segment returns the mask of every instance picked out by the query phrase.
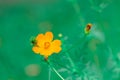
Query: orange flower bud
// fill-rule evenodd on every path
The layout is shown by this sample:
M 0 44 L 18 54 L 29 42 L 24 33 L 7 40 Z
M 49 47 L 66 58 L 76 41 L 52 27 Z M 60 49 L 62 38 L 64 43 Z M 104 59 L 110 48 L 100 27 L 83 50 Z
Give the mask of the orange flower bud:
M 85 33 L 88 34 L 90 32 L 92 25 L 91 23 L 88 23 L 85 28 Z

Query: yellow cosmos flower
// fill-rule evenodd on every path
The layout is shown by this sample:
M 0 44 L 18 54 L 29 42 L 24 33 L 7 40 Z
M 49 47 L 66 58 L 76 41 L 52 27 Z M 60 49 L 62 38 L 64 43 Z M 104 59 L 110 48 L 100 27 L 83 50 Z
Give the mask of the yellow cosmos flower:
M 32 49 L 35 53 L 40 54 L 44 56 L 44 58 L 49 58 L 47 57 L 54 53 L 59 53 L 61 50 L 61 41 L 59 40 L 53 40 L 53 36 L 52 32 L 46 32 L 44 36 L 44 34 L 38 34 L 38 35 L 35 39 L 35 44 Z

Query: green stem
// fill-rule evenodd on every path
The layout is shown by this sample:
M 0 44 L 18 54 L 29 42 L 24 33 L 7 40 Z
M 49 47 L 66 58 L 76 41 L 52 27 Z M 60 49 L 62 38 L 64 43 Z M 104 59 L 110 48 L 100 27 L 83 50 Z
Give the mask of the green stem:
M 75 65 L 68 52 L 66 52 L 67 57 L 68 55 L 68 60 L 69 60 L 73 68 L 75 68 Z
M 62 52 L 62 53 L 66 53 L 67 57 L 68 55 L 68 60 L 69 60 L 71 65 L 73 68 L 73 72 L 75 72 L 76 74 L 76 66 L 71 58 L 69 54 L 69 50 L 70 50 L 81 43 L 82 42 L 84 41 L 82 40 L 85 40 L 87 36 L 86 33 L 81 41 L 81 38 L 80 40 L 79 40 L 74 44 L 72 45 L 74 46 L 72 46 L 68 49 L 67 50 Z M 79 73 L 81 72 L 77 71 L 77 73 Z
M 94 60 L 98 68 L 99 68 L 100 64 L 99 63 L 99 59 L 97 55 L 94 55 Z
M 72 70 L 66 67 L 66 66 L 59 63 L 53 60 L 52 59 L 53 64 L 56 64 L 61 67 L 66 68 L 68 71 Z
M 49 74 L 48 79 L 49 80 L 51 79 L 51 68 L 49 68 L 49 71 L 48 76 Z
M 60 80 L 65 80 L 58 72 L 51 64 L 50 61 L 46 60 L 47 63 L 50 67 L 59 77 L 60 78 L 62 79 Z
M 84 25 L 85 23 L 85 21 L 83 17 L 82 16 L 80 7 L 77 0 L 74 0 L 72 3 L 72 5 L 75 11 L 76 11 L 76 15 L 77 14 L 81 24 Z

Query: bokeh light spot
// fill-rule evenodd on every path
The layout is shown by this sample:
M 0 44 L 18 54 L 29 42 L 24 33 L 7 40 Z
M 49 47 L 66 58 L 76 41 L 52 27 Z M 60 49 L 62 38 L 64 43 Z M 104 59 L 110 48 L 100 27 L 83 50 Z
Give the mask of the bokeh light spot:
M 60 37 L 64 36 L 60 33 L 58 35 L 58 37 L 62 38 Z
M 25 71 L 26 75 L 31 76 L 38 76 L 40 72 L 40 66 L 36 64 L 31 64 L 25 67 Z

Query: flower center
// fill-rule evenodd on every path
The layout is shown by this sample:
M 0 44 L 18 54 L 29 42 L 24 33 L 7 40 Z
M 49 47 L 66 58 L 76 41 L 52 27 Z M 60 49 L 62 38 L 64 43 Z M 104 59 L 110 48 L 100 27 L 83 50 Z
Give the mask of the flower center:
M 50 42 L 45 42 L 44 45 L 44 49 L 48 49 L 50 46 Z

